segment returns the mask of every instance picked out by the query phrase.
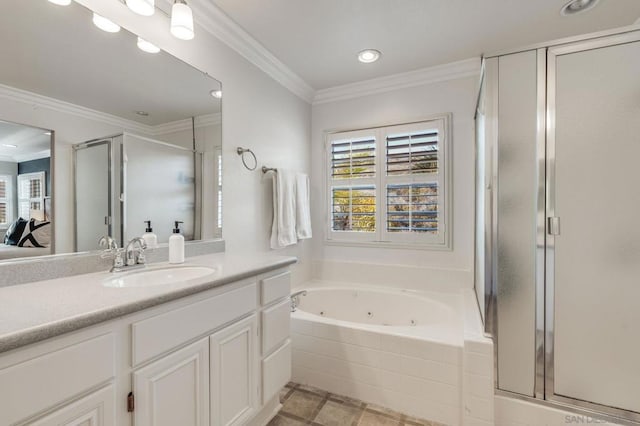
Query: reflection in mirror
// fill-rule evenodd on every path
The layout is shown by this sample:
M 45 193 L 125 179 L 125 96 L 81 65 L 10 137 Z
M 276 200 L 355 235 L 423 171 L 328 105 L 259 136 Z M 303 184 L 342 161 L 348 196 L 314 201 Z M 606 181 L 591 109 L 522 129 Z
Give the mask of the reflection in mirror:
M 47 253 L 98 250 L 97 240 L 104 235 L 110 235 L 121 245 L 145 232 L 145 221 L 150 221 L 160 243 L 166 243 L 176 220 L 184 222 L 183 233 L 186 240 L 211 239 L 221 237 L 221 83 L 165 52 L 149 53 L 138 48 L 137 36 L 122 29 L 115 33 L 105 32 L 93 24 L 91 11 L 74 2 L 65 7 L 42 1 L 5 0 L 0 18 L 0 52 L 3 62 L 0 72 L 0 120 L 8 124 L 0 129 L 0 135 L 7 134 L 12 123 L 25 123 L 16 132 L 32 129 L 41 139 L 38 146 L 33 142 L 33 161 L 51 157 L 49 168 L 42 174 L 34 168 L 26 169 L 20 181 L 14 166 L 3 168 L 5 163 L 20 164 L 4 148 L 0 153 L 3 157 L 0 176 L 0 214 L 5 230 L 18 219 L 55 220 L 50 226 L 51 241 Z M 16 199 L 20 182 L 34 191 L 26 199 Z M 17 257 L 38 255 L 43 253 L 16 252 Z M 49 205 L 53 193 L 56 201 Z
M 3 234 L 3 239 L 0 245 L 0 260 L 47 255 L 52 252 L 52 201 L 50 164 L 52 131 L 10 122 L 0 121 L 0 230 Z

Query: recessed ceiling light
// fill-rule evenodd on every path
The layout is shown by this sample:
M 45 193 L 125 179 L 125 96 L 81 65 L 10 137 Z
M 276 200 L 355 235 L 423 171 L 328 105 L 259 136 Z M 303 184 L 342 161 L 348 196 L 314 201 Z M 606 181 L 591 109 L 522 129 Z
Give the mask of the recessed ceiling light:
M 92 21 L 98 28 L 106 32 L 112 33 L 116 33 L 120 31 L 121 27 L 110 20 L 94 12 Z
M 155 10 L 155 0 L 126 0 L 125 2 L 128 8 L 133 12 L 143 16 L 150 16 L 154 14 Z
M 380 58 L 381 54 L 381 52 L 377 50 L 373 49 L 367 49 L 360 51 L 358 54 L 358 59 L 360 62 L 367 63 L 372 63 L 376 61 Z
M 49 136 L 53 133 L 50 132 L 45 132 L 42 134 Z
M 161 52 L 159 48 L 153 44 L 145 40 L 140 37 L 138 37 L 137 44 L 138 48 L 148 53 L 156 53 Z
M 569 16 L 584 12 L 591 9 L 596 6 L 599 0 L 572 0 L 567 3 L 562 7 L 561 12 L 561 16 Z
M 13 144 L 1 144 L 5 147 L 10 148 L 17 148 L 17 145 Z
M 140 116 L 145 116 L 143 117 L 149 116 L 149 113 L 145 111 L 135 111 L 136 114 Z
M 71 0 L 47 0 L 50 2 L 57 5 L 66 6 L 70 4 L 71 2 Z
M 211 90 L 209 94 L 215 98 L 220 99 L 222 98 L 222 91 L 220 90 Z

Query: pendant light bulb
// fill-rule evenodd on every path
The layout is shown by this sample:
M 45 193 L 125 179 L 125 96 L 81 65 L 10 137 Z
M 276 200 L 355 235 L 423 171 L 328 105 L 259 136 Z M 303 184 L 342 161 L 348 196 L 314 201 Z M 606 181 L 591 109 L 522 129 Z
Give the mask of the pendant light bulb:
M 110 20 L 94 12 L 92 22 L 93 20 L 94 25 L 100 29 L 106 32 L 112 33 L 116 33 L 120 31 L 121 27 Z
M 66 6 L 70 4 L 71 2 L 71 0 L 48 0 L 49 2 L 57 5 Z
M 184 0 L 176 0 L 172 6 L 171 21 L 171 33 L 177 38 L 183 40 L 190 40 L 194 38 L 194 27 L 193 14 L 191 9 Z
M 148 53 L 156 53 L 160 52 L 160 48 L 140 37 L 138 37 L 137 42 L 137 47 L 141 50 Z
M 155 0 L 126 0 L 126 4 L 129 9 L 135 13 L 144 16 L 152 16 L 155 11 Z

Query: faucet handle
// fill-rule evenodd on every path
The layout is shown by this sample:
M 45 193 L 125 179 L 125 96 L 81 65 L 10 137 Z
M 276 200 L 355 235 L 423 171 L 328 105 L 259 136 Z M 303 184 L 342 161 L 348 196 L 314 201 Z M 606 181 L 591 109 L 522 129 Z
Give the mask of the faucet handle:
M 115 268 L 119 268 L 124 267 L 125 264 L 123 255 L 125 251 L 126 250 L 119 248 L 121 249 L 115 249 L 114 261 L 113 266 Z

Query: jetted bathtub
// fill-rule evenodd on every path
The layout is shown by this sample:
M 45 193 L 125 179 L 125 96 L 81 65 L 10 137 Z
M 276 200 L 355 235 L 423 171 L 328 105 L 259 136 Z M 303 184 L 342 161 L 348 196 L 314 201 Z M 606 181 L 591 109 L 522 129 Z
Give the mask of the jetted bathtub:
M 483 378 L 482 398 L 493 398 L 491 342 L 477 335 L 471 343 L 466 341 L 469 318 L 477 317 L 466 312 L 477 308 L 466 301 L 465 290 L 450 292 L 421 292 L 379 287 L 348 285 L 333 285 L 314 282 L 295 291 L 306 290 L 306 295 L 297 297 L 297 309 L 292 314 L 293 366 L 293 381 L 383 406 L 409 415 L 450 425 L 460 425 L 466 417 L 462 408 L 467 396 L 463 387 L 463 360 L 467 358 L 467 348 L 480 357 L 477 374 Z

